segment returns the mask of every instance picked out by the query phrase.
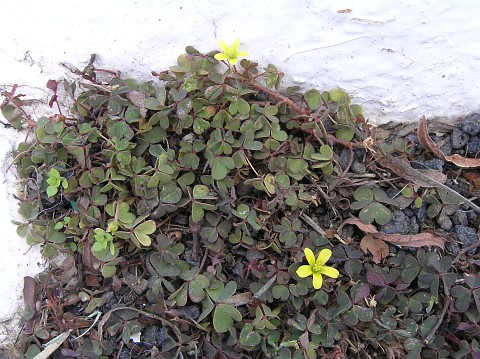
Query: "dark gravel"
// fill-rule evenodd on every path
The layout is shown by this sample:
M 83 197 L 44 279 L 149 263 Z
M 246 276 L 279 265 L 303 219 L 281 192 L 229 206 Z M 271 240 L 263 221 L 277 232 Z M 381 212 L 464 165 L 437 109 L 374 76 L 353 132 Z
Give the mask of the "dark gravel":
M 460 241 L 463 248 L 467 247 L 473 244 L 474 243 L 478 242 L 478 236 L 475 228 L 463 226 L 464 225 L 458 225 L 456 226 L 455 227 L 455 232 L 458 236 L 458 240 Z M 475 253 L 475 249 L 472 250 L 467 253 L 471 255 Z
M 476 113 L 472 113 L 468 115 L 467 115 L 463 121 L 462 120 L 461 127 L 462 131 L 470 135 L 476 136 L 479 132 L 480 134 L 480 114 Z
M 479 138 L 475 136 L 476 137 L 471 137 L 469 144 L 468 142 L 467 151 L 467 155 L 470 157 L 476 157 L 477 154 L 480 150 L 480 140 Z
M 468 218 L 466 213 L 462 211 L 456 211 L 452 216 L 453 223 L 456 225 L 467 226 L 468 224 Z
M 407 216 L 404 211 L 394 210 L 392 220 L 384 226 L 380 226 L 380 231 L 389 234 L 395 234 L 397 233 L 406 235 L 409 234 L 417 234 L 419 230 L 419 225 L 415 216 L 411 217 Z
M 458 149 L 462 148 L 468 143 L 470 139 L 470 135 L 464 132 L 459 129 L 454 129 L 451 135 L 451 140 L 452 148 L 454 149 Z

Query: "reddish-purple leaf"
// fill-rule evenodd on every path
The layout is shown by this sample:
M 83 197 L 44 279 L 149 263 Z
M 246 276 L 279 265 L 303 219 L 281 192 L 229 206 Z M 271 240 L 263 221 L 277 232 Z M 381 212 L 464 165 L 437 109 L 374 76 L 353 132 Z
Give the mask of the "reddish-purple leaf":
M 57 81 L 53 80 L 48 80 L 47 84 L 46 85 L 47 88 L 51 90 L 52 90 L 56 95 L 57 89 L 58 84 Z
M 379 274 L 371 270 L 366 273 L 366 277 L 368 282 L 369 283 L 376 286 L 384 287 L 386 283 L 384 278 Z
M 370 286 L 367 284 L 365 283 L 360 286 L 355 294 L 354 298 L 354 303 L 357 303 L 368 297 L 370 294 Z

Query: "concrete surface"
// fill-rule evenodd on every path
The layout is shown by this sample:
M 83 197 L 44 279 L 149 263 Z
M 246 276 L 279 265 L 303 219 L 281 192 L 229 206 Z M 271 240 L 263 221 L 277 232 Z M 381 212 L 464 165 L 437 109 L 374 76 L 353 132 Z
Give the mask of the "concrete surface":
M 15 83 L 23 85 L 20 91 L 45 103 L 48 97 L 44 87 L 48 79 L 57 79 L 65 75 L 58 63 L 66 61 L 82 69 L 92 52 L 98 55 L 97 67 L 122 70 L 123 75 L 140 79 L 151 79 L 150 72 L 171 66 L 187 44 L 206 52 L 217 48 L 217 39 L 223 39 L 230 43 L 237 37 L 241 39 L 241 47 L 263 66 L 272 63 L 286 73 L 286 85 L 299 84 L 305 89 L 312 87 L 326 90 L 337 87 L 343 88 L 363 107 L 368 118 L 375 123 L 394 121 L 417 121 L 420 115 L 454 117 L 478 110 L 480 94 L 480 46 L 478 14 L 480 3 L 473 0 L 449 4 L 438 1 L 325 1 L 289 0 L 243 1 L 200 0 L 194 1 L 170 0 L 74 1 L 19 0 L 1 2 L 2 32 L 0 39 L 0 88 L 7 88 Z M 6 324 L 22 306 L 21 297 L 22 276 L 37 272 L 38 248 L 28 251 L 10 223 L 15 211 L 15 201 L 4 191 L 15 191 L 11 173 L 5 182 L 3 171 L 0 176 L 3 184 L 0 195 L 0 207 L 4 245 L 0 254 L 0 322 L 0 340 L 6 343 L 16 336 L 15 330 L 6 330 L 14 336 L 5 336 Z M 4 158 L 16 140 L 15 135 L 2 128 L 0 132 L 0 158 Z M 42 107 L 35 108 L 36 117 L 42 114 Z

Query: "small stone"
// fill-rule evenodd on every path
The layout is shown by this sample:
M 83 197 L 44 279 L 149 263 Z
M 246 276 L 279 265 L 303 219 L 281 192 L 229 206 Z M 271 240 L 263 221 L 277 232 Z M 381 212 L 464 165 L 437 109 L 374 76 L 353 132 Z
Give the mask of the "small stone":
M 453 223 L 456 225 L 468 226 L 468 218 L 466 213 L 462 211 L 456 211 L 452 216 Z
M 345 170 L 350 162 L 350 151 L 347 149 L 343 149 L 339 157 L 339 162 L 341 166 L 342 170 Z
M 267 93 L 263 91 L 259 91 L 256 96 L 256 100 L 259 101 L 267 101 L 269 100 L 269 96 L 268 93 Z
M 458 149 L 462 148 L 468 143 L 470 139 L 470 135 L 458 129 L 454 129 L 451 135 L 451 140 L 452 148 L 454 149 Z
M 386 225 L 380 226 L 379 231 L 389 234 L 405 234 L 403 235 L 412 234 L 417 234 L 419 230 L 419 226 L 415 216 L 411 218 L 407 216 L 404 212 L 397 210 L 393 212 L 392 220 L 388 223 Z
M 363 162 L 355 161 L 352 163 L 351 170 L 355 173 L 360 174 L 364 174 L 366 171 L 366 167 L 364 163 Z
M 366 155 L 366 150 L 362 148 L 356 148 L 358 149 L 354 149 L 354 154 L 355 158 L 360 160 L 363 161 Z
M 476 113 L 472 113 L 468 115 L 467 115 L 461 124 L 462 131 L 470 135 L 477 135 L 480 131 L 480 114 Z
M 161 327 L 159 331 L 158 331 L 155 340 L 156 338 L 156 345 L 160 347 L 161 347 L 164 345 L 168 338 L 168 329 L 165 327 Z
M 469 222 L 473 223 L 476 222 L 477 218 L 477 214 L 472 210 L 468 210 L 467 212 L 466 210 L 467 219 L 468 217 Z
M 179 308 L 178 309 L 180 316 L 181 317 L 185 319 L 190 318 L 194 319 L 195 321 L 200 315 L 200 307 L 197 305 L 192 305 L 188 306 Z
M 437 224 L 443 229 L 447 231 L 448 231 L 452 228 L 453 224 L 451 218 L 445 215 L 440 215 L 437 219 Z
M 467 146 L 467 155 L 471 157 L 476 157 L 477 153 L 480 152 L 480 139 L 477 137 L 471 137 L 470 141 Z
M 444 155 L 448 156 L 452 154 L 452 145 L 450 141 L 448 141 L 440 148 Z
M 420 208 L 414 207 L 413 210 L 419 223 L 421 224 L 425 223 L 427 216 L 426 210 L 427 208 L 426 203 L 423 203 L 421 207 Z
M 475 228 L 463 226 L 464 225 L 458 225 L 456 226 L 455 227 L 455 231 L 458 237 L 458 239 L 461 243 L 463 248 L 467 247 L 478 241 L 478 236 Z M 474 249 L 467 253 L 471 255 L 475 253 L 475 249 Z
M 437 158 L 432 158 L 434 159 L 424 161 L 423 164 L 425 166 L 430 169 L 433 169 L 438 171 L 443 172 L 445 164 L 445 161 L 441 159 Z
M 151 325 L 146 328 L 146 329 L 142 334 L 141 338 L 143 343 L 154 346 L 155 344 L 156 346 L 156 337 L 160 328 L 157 326 Z
M 405 208 L 403 211 L 405 214 L 406 215 L 409 217 L 413 217 L 414 216 L 414 212 L 410 209 L 409 208 Z

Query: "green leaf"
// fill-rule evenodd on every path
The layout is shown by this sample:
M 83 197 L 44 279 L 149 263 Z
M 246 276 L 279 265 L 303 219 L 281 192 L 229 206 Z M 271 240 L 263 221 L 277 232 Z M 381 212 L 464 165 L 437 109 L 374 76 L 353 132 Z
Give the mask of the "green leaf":
M 239 337 L 240 344 L 247 347 L 252 347 L 258 345 L 261 341 L 261 337 L 259 333 L 255 332 L 252 324 L 248 323 L 242 328 L 242 330 Z
M 227 168 L 225 164 L 222 160 L 222 158 L 217 157 L 212 160 L 211 169 L 212 167 L 212 177 L 216 180 L 220 180 L 224 179 L 227 175 L 229 170 Z
M 113 265 L 104 265 L 102 268 L 102 276 L 105 278 L 110 278 L 114 276 L 116 272 L 116 267 Z
M 243 98 L 239 98 L 237 101 L 238 111 L 241 115 L 248 115 L 250 111 L 250 106 Z
M 365 186 L 359 186 L 354 192 L 353 197 L 354 195 L 355 200 L 360 201 L 372 201 L 373 199 L 373 192 L 369 187 Z
M 322 103 L 322 98 L 319 92 L 320 91 L 314 90 L 316 89 L 312 89 L 305 92 L 304 97 L 305 100 L 310 109 L 315 110 L 319 108 Z
M 203 219 L 204 215 L 204 210 L 200 204 L 196 202 L 193 202 L 192 205 L 192 214 L 191 212 L 193 222 L 197 223 L 201 221 Z
M 333 151 L 331 147 L 327 145 L 322 145 L 319 150 L 319 153 L 314 153 L 311 155 L 311 159 L 321 161 L 330 161 L 333 157 Z
M 377 202 L 375 202 L 368 205 L 361 210 L 359 214 L 359 217 L 363 223 L 368 224 L 372 223 L 375 220 L 378 224 L 383 225 L 387 224 L 392 218 L 392 214 L 390 210 L 382 204 Z
M 208 196 L 209 190 L 209 189 L 207 186 L 203 185 L 195 185 L 195 187 L 193 189 L 193 198 L 196 199 L 204 199 Z
M 57 187 L 49 186 L 47 188 L 47 193 L 48 197 L 52 197 L 56 195 L 58 193 L 58 189 Z
M 466 288 L 460 285 L 458 285 L 451 288 L 450 292 L 452 296 L 452 297 L 456 298 L 455 301 L 455 307 L 458 311 L 463 312 L 465 312 L 469 307 L 471 300 L 471 292 Z
M 336 132 L 335 137 L 342 140 L 350 142 L 353 139 L 354 135 L 354 130 L 351 128 L 347 126 L 339 126 L 339 127 Z
M 200 274 L 194 278 L 189 284 L 189 290 L 188 288 L 190 298 L 194 303 L 198 303 L 202 301 L 205 297 L 205 290 L 210 284 L 210 280 L 209 282 L 208 278 L 201 274 Z
M 288 138 L 288 136 L 286 132 L 282 130 L 281 129 L 279 124 L 275 122 L 271 124 L 271 133 L 273 138 L 279 141 L 286 141 Z
M 217 304 L 213 317 L 213 323 L 215 331 L 219 333 L 223 333 L 228 331 L 231 326 L 232 328 L 234 321 L 239 322 L 242 320 L 242 315 L 237 309 L 232 306 L 225 304 Z
M 193 129 L 195 133 L 199 135 L 201 134 L 210 128 L 210 123 L 207 121 L 201 118 L 196 118 L 193 122 Z
M 145 246 L 150 246 L 151 244 L 151 239 L 148 235 L 154 233 L 156 229 L 156 224 L 153 220 L 149 220 L 140 224 L 136 227 L 135 228 L 133 232 L 139 243 Z
M 160 200 L 165 203 L 174 204 L 178 203 L 181 200 L 182 196 L 182 192 L 180 188 L 175 186 L 173 183 L 170 183 L 165 185 L 160 193 Z
M 346 92 L 340 89 L 334 89 L 330 91 L 329 92 L 329 96 L 330 100 L 336 103 L 339 103 L 344 97 L 348 96 Z

